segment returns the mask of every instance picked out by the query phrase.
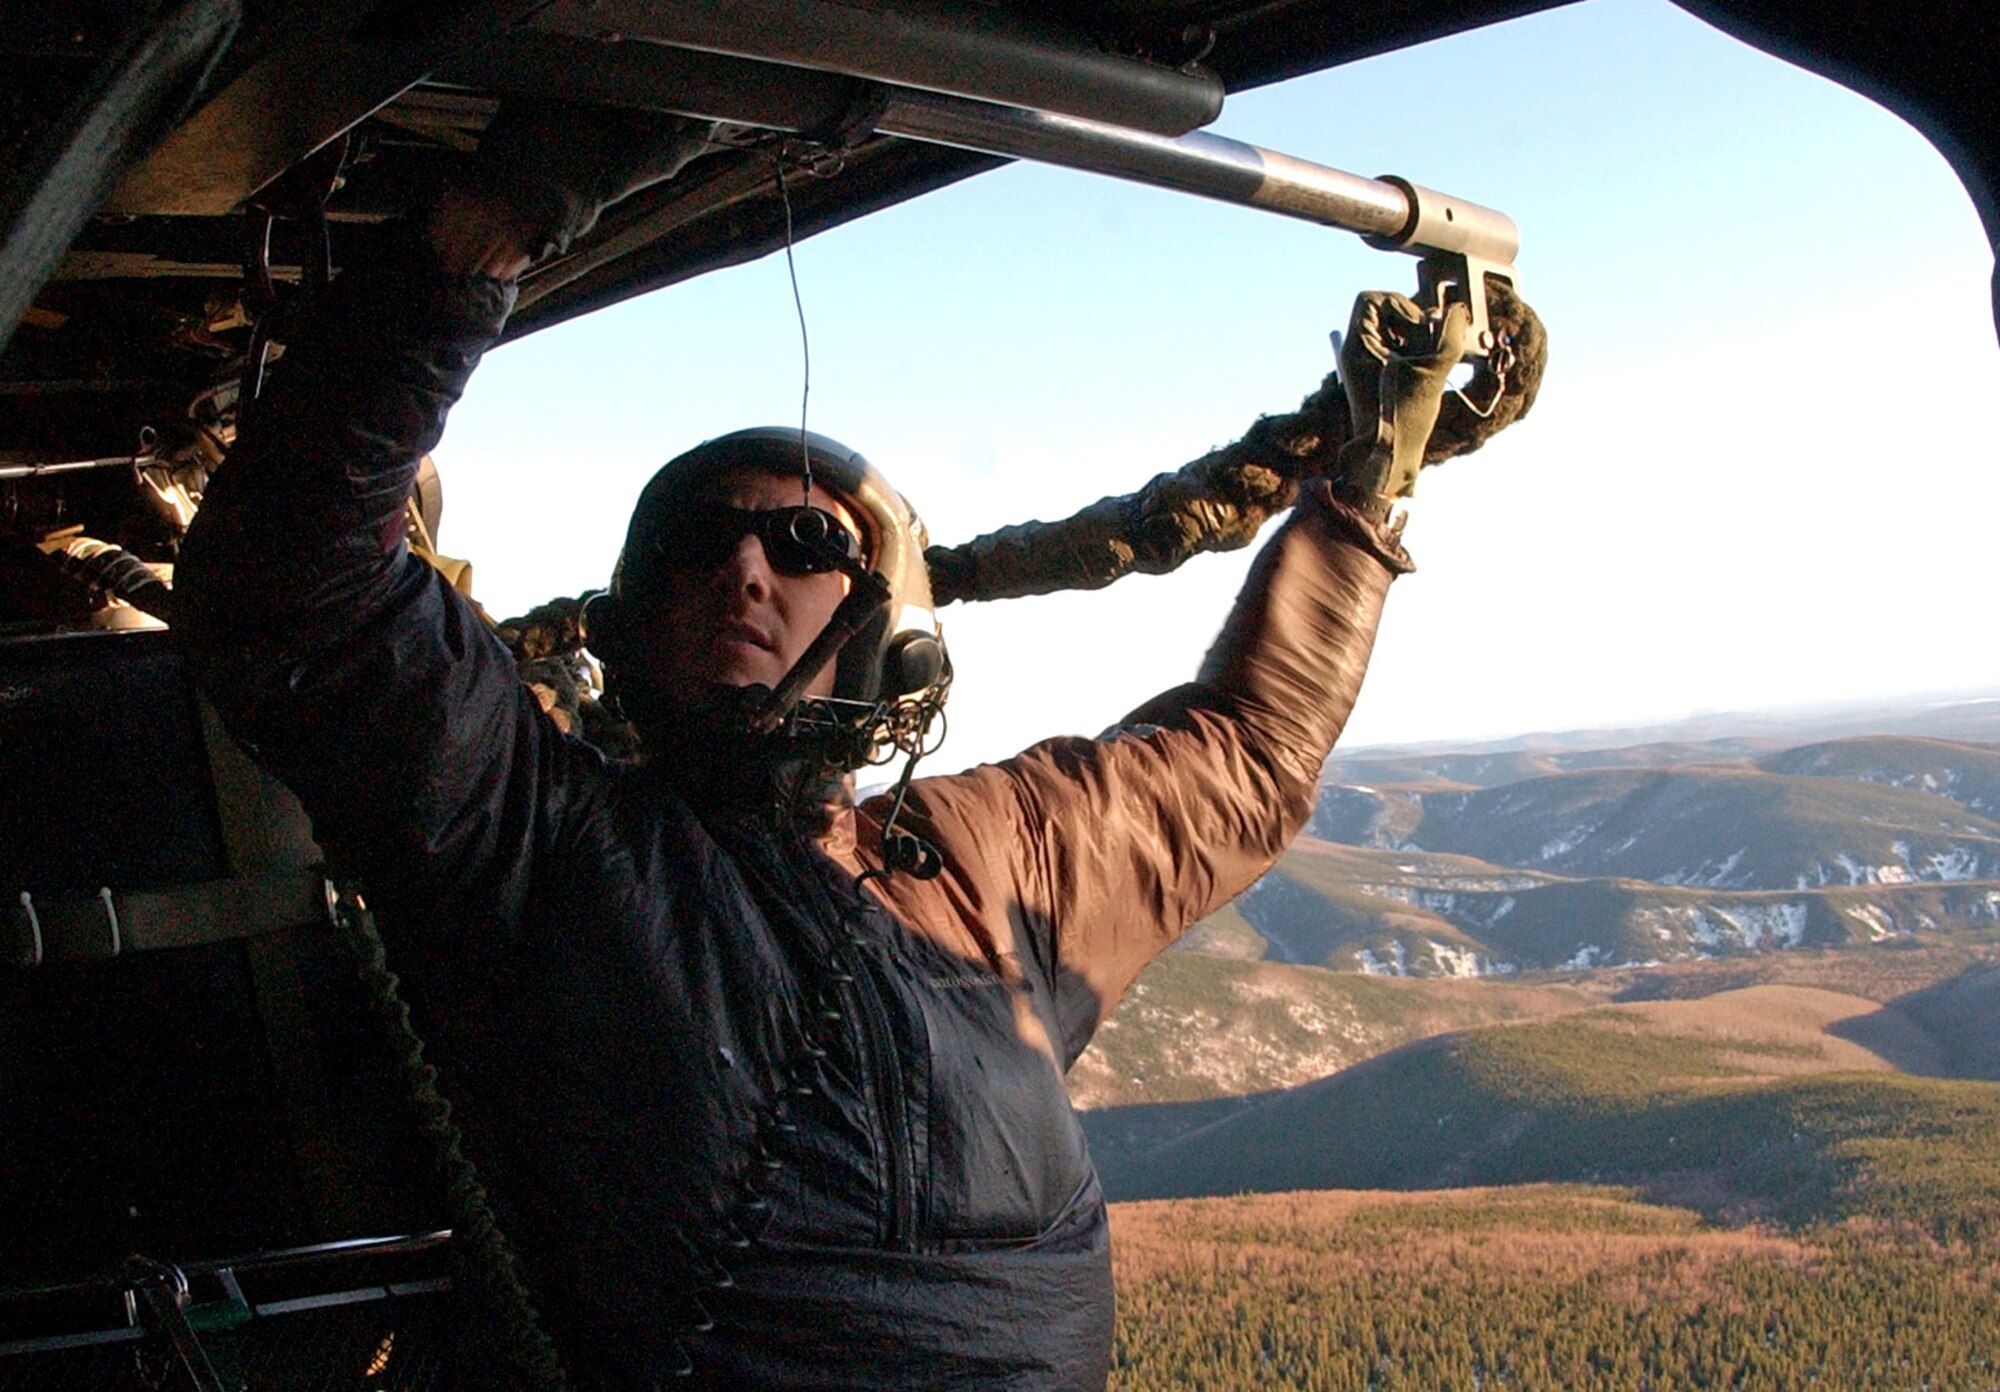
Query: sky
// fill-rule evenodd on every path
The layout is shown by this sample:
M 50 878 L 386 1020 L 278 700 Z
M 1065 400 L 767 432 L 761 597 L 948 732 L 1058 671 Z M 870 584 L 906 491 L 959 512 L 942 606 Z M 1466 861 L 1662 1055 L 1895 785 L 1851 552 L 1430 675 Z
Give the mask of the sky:
M 1230 98 L 1213 131 L 1359 174 L 1394 174 L 1506 211 L 1522 229 L 1518 286 L 1550 328 L 1549 370 L 1533 414 L 1475 455 L 1424 473 L 1405 539 L 1420 569 L 1396 584 L 1344 748 L 1664 721 L 1694 714 L 2000 686 L 1990 635 L 1992 526 L 2000 514 L 2000 447 L 1986 417 L 2000 397 L 2000 359 L 1988 292 L 1993 258 L 1965 190 L 1937 151 L 1900 119 L 1834 83 L 1762 55 L 1658 0 L 1592 0 Z M 944 543 L 1125 492 L 1241 434 L 1259 414 L 1293 409 L 1332 365 L 1329 341 L 1359 289 L 1414 289 L 1414 262 L 1336 230 L 1087 174 L 1014 164 L 801 242 L 795 256 L 811 344 L 810 425 L 862 450 L 903 490 Z M 476 594 L 498 615 L 605 583 L 636 492 L 659 462 L 704 439 L 748 424 L 797 423 L 801 382 L 800 337 L 782 254 L 572 320 L 488 356 L 436 453 L 447 490 L 441 549 L 476 563 Z M 941 615 L 957 673 L 940 767 L 1002 757 L 1047 734 L 1094 732 L 1195 669 L 1249 563 L 1247 550 L 1086 594 L 948 607 Z

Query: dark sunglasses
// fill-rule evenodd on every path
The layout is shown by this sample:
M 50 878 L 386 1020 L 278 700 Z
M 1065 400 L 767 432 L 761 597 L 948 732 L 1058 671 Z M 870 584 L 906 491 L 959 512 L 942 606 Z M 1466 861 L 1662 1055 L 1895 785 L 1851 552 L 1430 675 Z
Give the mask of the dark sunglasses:
M 716 503 L 696 503 L 677 510 L 655 536 L 651 550 L 658 564 L 683 571 L 712 571 L 728 562 L 745 535 L 757 535 L 771 567 L 780 574 L 797 576 L 838 571 L 863 557 L 860 539 L 831 513 L 817 507 L 797 506 L 752 510 Z

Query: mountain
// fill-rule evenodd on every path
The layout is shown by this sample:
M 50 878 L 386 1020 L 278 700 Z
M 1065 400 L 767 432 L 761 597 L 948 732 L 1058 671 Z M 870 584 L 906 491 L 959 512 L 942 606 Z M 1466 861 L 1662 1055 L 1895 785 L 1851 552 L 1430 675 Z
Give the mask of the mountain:
M 2000 879 L 2000 823 L 1917 783 L 1774 772 L 1767 766 L 1796 758 L 1800 764 L 1868 763 L 1885 741 L 1868 741 L 1869 751 L 1851 755 L 1838 745 L 1788 751 L 1755 764 L 1610 769 L 1549 775 L 1470 791 L 1391 791 L 1343 786 L 1323 790 L 1314 824 L 1315 835 L 1357 844 L 1428 850 L 1574 878 L 1610 877 L 1733 890 L 1799 889 L 1837 885 Z M 1992 785 L 1990 806 L 2000 805 L 2000 749 L 1958 746 L 1980 762 L 1969 771 L 1938 761 L 1934 782 L 1957 776 L 1960 785 Z
M 1232 950 L 1284 960 L 1399 975 L 1483 975 L 1599 967 L 1765 951 L 1901 943 L 1947 934 L 2000 937 L 2000 745 L 1912 736 L 1875 736 L 1784 746 L 1749 737 L 1566 751 L 1447 751 L 1347 759 L 1328 768 L 1374 781 L 1324 783 L 1308 830 L 1276 868 L 1232 907 L 1241 921 Z
M 1737 758 L 1766 749 L 1859 736 L 1904 735 L 1955 741 L 2000 742 L 2000 688 L 1785 709 L 1709 713 L 1645 726 L 1605 727 L 1531 733 L 1496 740 L 1433 742 L 1338 749 L 1327 773 L 1337 782 L 1364 781 L 1343 771 L 1354 761 L 1476 757 L 1530 754 L 1560 759 L 1606 751 L 1703 745 L 1735 750 L 1715 757 Z M 1556 764 L 1548 772 L 1583 766 Z
M 1755 759 L 1756 766 L 1772 773 L 1847 779 L 1937 794 L 1983 816 L 2000 817 L 2000 746 L 1910 737 L 1874 736 L 1800 746 Z
M 1932 880 L 1818 887 L 1791 891 L 1739 890 L 1657 884 L 1619 877 L 1573 879 L 1440 853 L 1341 846 L 1301 837 L 1270 872 L 1230 907 L 1228 953 L 1391 976 L 1463 977 L 1630 966 L 1779 950 L 1904 945 L 1956 937 L 1979 942 L 2000 939 L 2000 882 Z M 1225 930 L 1204 924 L 1190 935 L 1189 946 L 1212 951 Z
M 1506 983 L 1386 978 L 1183 951 L 1166 954 L 1148 969 L 1067 1076 L 1075 1105 L 1106 1121 L 1088 1132 L 1098 1163 L 1113 1165 L 1231 1112 L 1248 1098 L 1315 1080 L 1419 1039 L 1488 1023 L 1542 1017 L 1588 1008 L 1597 998 L 1570 985 L 1518 986 Z
M 1570 750 L 1537 748 L 1429 753 L 1336 754 L 1326 767 L 1326 781 L 1341 785 L 1414 787 L 1485 788 L 1554 774 L 1620 767 L 1664 768 L 1678 765 L 1735 762 L 1788 747 L 1791 742 L 1772 738 L 1732 737 L 1695 742 L 1671 741 Z
M 1617 1004 L 1524 1023 L 1489 1026 L 1417 1042 L 1314 1083 L 1252 1099 L 1150 1150 L 1100 1158 L 1108 1193 L 1119 1199 L 1315 1189 L 1439 1188 L 1552 1181 L 1625 1184 L 1718 1214 L 1947 1211 L 1953 1203 L 1989 1222 L 2000 1209 L 2000 1085 L 1905 1074 L 1894 1060 L 1938 1062 L 1951 1047 L 1913 1012 L 1834 992 L 1787 986 L 1757 986 L 1696 1000 Z M 2000 980 L 1962 980 L 1954 1009 L 1939 1011 L 1932 1024 L 1951 1032 L 1997 1008 Z M 1085 1117 L 1093 1135 L 1118 1124 L 1117 1111 Z
M 1174 952 L 1163 957 L 1143 976 L 1069 1074 L 1071 1096 L 1082 1108 L 1118 1103 L 1191 1101 L 1264 1092 L 1319 1078 L 1413 1040 L 1478 1025 L 1577 1011 L 1595 1003 L 1594 996 L 1562 984 L 1531 986 L 1451 980 L 1401 980 L 1266 962 L 1221 959 L 1201 952 Z

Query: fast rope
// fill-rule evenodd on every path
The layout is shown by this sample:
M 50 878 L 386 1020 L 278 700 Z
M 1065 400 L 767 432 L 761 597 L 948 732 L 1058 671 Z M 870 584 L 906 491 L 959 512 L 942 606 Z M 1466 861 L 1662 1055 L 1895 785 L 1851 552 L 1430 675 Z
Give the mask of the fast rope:
M 1335 469 L 1340 448 L 1353 435 L 1345 392 L 1337 374 L 1331 374 L 1293 413 L 1262 417 L 1240 438 L 1173 471 L 1159 474 L 1134 493 L 1101 499 L 1065 519 L 1008 526 L 955 546 L 933 546 L 925 553 L 938 605 L 1100 588 L 1130 573 L 1164 574 L 1202 552 L 1238 549 L 1252 543 L 1266 519 L 1293 504 L 1301 481 Z M 1487 281 L 1490 320 L 1502 340 L 1462 390 L 1449 394 L 1425 452 L 1425 463 L 1436 464 L 1476 450 L 1506 426 L 1529 413 L 1546 365 L 1547 333 L 1537 314 L 1498 278 Z

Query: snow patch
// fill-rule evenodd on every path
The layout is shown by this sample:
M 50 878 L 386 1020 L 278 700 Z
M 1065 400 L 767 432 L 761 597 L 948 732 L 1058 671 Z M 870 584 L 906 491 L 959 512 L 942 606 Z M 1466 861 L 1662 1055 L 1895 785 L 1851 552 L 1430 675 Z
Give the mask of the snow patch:
M 1959 881 L 1979 878 L 1980 862 L 1978 855 L 1963 847 L 1954 847 L 1949 851 L 1930 854 L 1923 872 L 1924 877 L 1945 881 Z
M 1631 916 L 1633 926 L 1636 931 L 1649 931 L 1663 941 L 1671 942 L 1683 937 L 1696 938 L 1706 925 L 1698 909 L 1685 906 L 1663 906 L 1655 908 L 1636 908 Z M 1713 954 L 1697 951 L 1693 955 L 1704 958 Z
M 1400 977 L 1408 977 L 1407 951 L 1402 941 L 1396 940 L 1389 945 L 1390 958 L 1386 962 L 1369 949 L 1360 949 L 1356 955 L 1362 974 Z
M 1861 922 L 1868 932 L 1872 941 L 1878 942 L 1897 936 L 1898 930 L 1892 918 L 1880 906 L 1869 904 L 1849 906 L 1848 912 L 1851 917 Z
M 1477 953 L 1470 949 L 1462 949 L 1434 940 L 1426 940 L 1440 975 L 1449 977 L 1474 978 L 1487 974 Z
M 1748 846 L 1731 853 L 1705 882 L 1712 887 L 1720 887 L 1727 884 L 1748 851 Z
M 1745 947 L 1757 951 L 1768 937 L 1777 948 L 1796 948 L 1803 942 L 1807 918 L 1807 906 L 1799 901 L 1773 904 L 1733 905 L 1727 908 L 1711 906 L 1707 911 L 1735 932 Z
M 1741 884 L 1735 879 L 1738 868 L 1749 851 L 1748 846 L 1735 851 L 1718 863 L 1712 859 L 1706 859 L 1693 869 L 1681 868 L 1660 877 L 1657 882 L 1665 885 L 1713 888 L 1742 888 L 1752 877 L 1743 875 Z
M 1845 852 L 1835 858 L 1839 868 L 1848 875 L 1847 884 L 1852 885 L 1888 885 L 1912 883 L 1917 878 L 1906 865 L 1869 865 L 1858 862 Z M 1899 841 L 1896 846 L 1907 856 L 1907 847 Z
M 1542 845 L 1537 857 L 1544 862 L 1574 851 L 1596 832 L 1598 824 L 1593 823 L 1574 827 Z

